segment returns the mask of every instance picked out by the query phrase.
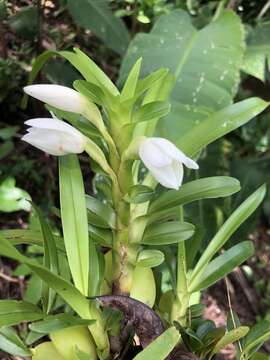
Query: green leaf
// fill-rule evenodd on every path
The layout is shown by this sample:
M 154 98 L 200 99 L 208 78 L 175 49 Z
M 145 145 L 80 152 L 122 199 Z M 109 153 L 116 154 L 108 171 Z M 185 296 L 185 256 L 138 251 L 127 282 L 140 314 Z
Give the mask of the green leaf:
M 131 187 L 130 192 L 127 199 L 128 202 L 131 203 L 137 204 L 146 202 L 150 200 L 153 196 L 154 194 L 154 190 L 148 186 L 142 185 L 138 184 L 140 185 L 135 185 Z
M 202 324 L 198 326 L 198 328 L 196 332 L 198 337 L 201 339 L 205 338 L 208 333 L 216 328 L 215 325 L 215 323 L 211 320 L 204 320 Z
M 73 84 L 74 88 L 95 103 L 99 105 L 103 105 L 104 101 L 105 95 L 102 89 L 98 86 L 90 82 L 83 80 L 75 80 Z
M 265 195 L 267 186 L 263 185 L 247 198 L 233 213 L 221 227 L 220 229 L 214 237 L 210 242 L 206 249 L 203 253 L 196 266 L 192 273 L 190 280 L 190 287 L 191 289 L 195 280 L 197 283 L 197 277 L 200 277 L 205 270 L 208 264 L 212 258 L 222 247 L 230 237 L 241 225 L 256 209 L 260 205 Z
M 139 97 L 140 96 L 148 90 L 155 86 L 155 85 L 163 80 L 168 74 L 169 70 L 165 68 L 162 68 L 155 71 L 154 71 L 147 76 L 142 79 L 139 80 L 137 84 L 136 92 L 136 96 Z
M 73 326 L 88 326 L 95 322 L 93 320 L 81 319 L 66 313 L 61 314 L 51 315 L 46 317 L 41 321 L 35 322 L 31 324 L 29 326 L 31 330 L 37 333 L 48 334 L 49 334 L 54 331 L 72 327 Z
M 197 280 L 193 281 L 192 285 L 193 286 L 189 288 L 190 292 L 194 292 L 202 290 L 207 288 L 212 285 L 216 282 L 221 279 L 233 270 L 233 269 L 241 264 L 248 258 L 254 254 L 254 247 L 252 241 L 244 241 L 234 246 L 217 257 L 208 264 L 204 272 L 201 277 L 197 277 Z
M 61 217 L 66 251 L 71 272 L 75 285 L 83 294 L 88 295 L 89 257 L 89 242 L 87 217 L 83 179 L 78 159 L 76 155 L 67 155 L 59 158 L 59 175 L 60 191 Z
M 9 240 L 11 244 L 15 245 L 24 244 L 43 246 L 43 236 L 41 232 L 37 230 L 11 229 L 13 230 L 0 230 L 0 235 L 4 237 L 5 239 Z M 58 250 L 65 254 L 65 250 L 62 238 L 56 235 L 54 235 L 55 242 Z
M 264 342 L 268 341 L 270 338 L 270 324 L 268 321 L 264 320 L 258 323 L 252 327 L 243 342 L 243 350 L 242 354 L 243 356 L 249 354 L 255 347 L 258 351 L 258 347 L 262 346 Z
M 31 72 L 29 76 L 28 83 L 27 82 L 28 85 L 32 84 L 40 71 L 44 65 L 52 56 L 56 55 L 58 54 L 54 51 L 49 50 L 42 53 L 42 54 L 35 58 L 34 62 L 33 63 Z M 24 94 L 21 104 L 22 108 L 25 109 L 27 105 L 28 98 L 28 94 Z
M 247 47 L 245 52 L 242 70 L 251 75 L 265 82 L 265 67 L 267 63 L 269 67 L 270 53 L 270 46 L 269 42 L 270 30 L 270 22 L 260 23 L 254 28 L 250 30 L 247 39 Z
M 236 91 L 239 80 L 239 70 L 244 48 L 244 30 L 239 17 L 233 11 L 224 11 L 220 17 L 201 30 L 197 30 L 192 24 L 192 18 L 184 10 L 176 10 L 160 17 L 149 34 L 138 34 L 131 43 L 123 63 L 121 71 L 121 78 L 125 77 L 134 59 L 143 56 L 143 66 L 142 70 L 144 75 L 161 67 L 168 67 L 177 79 L 172 96 L 173 99 L 185 104 L 201 106 L 206 106 L 210 108 L 221 108 L 229 104 Z
M 20 210 L 24 210 L 28 211 L 31 209 L 31 205 L 29 201 L 31 198 L 29 194 L 25 191 L 15 186 L 15 179 L 11 177 L 7 177 L 0 185 L 0 211 L 7 212 L 11 212 Z
M 189 203 L 198 200 L 210 198 L 214 198 L 223 197 L 231 195 L 240 190 L 240 184 L 238 180 L 234 178 L 226 176 L 219 176 L 215 177 L 211 177 L 203 178 L 196 180 L 192 181 L 182 185 L 179 190 L 171 190 L 167 191 L 159 196 L 156 200 L 151 203 L 148 212 L 149 215 L 162 210 L 171 208 Z
M 165 258 L 163 253 L 161 251 L 157 250 L 143 250 L 139 253 L 137 261 L 137 266 L 142 267 L 148 267 L 150 268 L 158 266 L 163 263 Z
M 178 343 L 180 339 L 180 335 L 178 331 L 177 331 L 175 327 L 171 327 L 168 329 L 157 338 L 151 343 L 142 351 L 137 355 L 135 357 L 133 360 L 147 360 L 151 359 L 160 360 L 164 360 Z
M 190 313 L 191 318 L 201 317 L 202 316 L 204 311 L 206 307 L 206 305 L 204 304 L 193 304 L 195 305 L 191 305 L 188 309 L 189 314 Z
M 87 81 L 92 82 L 99 86 L 102 89 L 107 91 L 114 96 L 119 95 L 119 91 L 107 75 L 96 65 L 94 61 L 79 49 L 74 47 L 74 53 L 65 51 L 61 51 L 59 54 L 63 56 L 75 66 L 80 73 L 84 76 Z
M 167 67 L 175 77 L 175 83 L 169 100 L 172 106 L 171 112 L 158 126 L 158 135 L 169 139 L 181 146 L 181 138 L 187 134 L 200 123 L 204 121 L 208 114 L 220 110 L 230 104 L 237 90 L 239 79 L 239 75 L 244 49 L 244 29 L 239 17 L 233 11 L 224 11 L 216 20 L 199 30 L 194 27 L 192 18 L 182 10 L 176 10 L 160 17 L 149 34 L 139 34 L 132 40 L 122 65 L 120 76 L 120 83 L 125 78 L 135 59 L 139 57 L 143 57 L 142 76 L 146 75 L 161 67 Z
M 0 300 L 0 327 L 5 326 L 9 326 L 18 324 L 24 321 L 31 321 L 38 320 L 44 317 L 43 312 L 36 306 L 30 303 L 22 301 L 10 300 Z
M 222 349 L 228 345 L 233 343 L 237 341 L 246 335 L 249 331 L 249 327 L 245 326 L 241 326 L 226 333 L 216 344 L 210 355 L 209 359 L 211 359 L 215 354 L 219 353 Z
M 115 229 L 116 225 L 116 215 L 112 207 L 93 197 L 89 195 L 85 195 L 86 201 L 86 206 L 88 210 L 88 219 L 91 224 L 102 227 Z
M 178 139 L 176 143 L 186 154 L 192 157 L 196 155 L 200 150 L 212 142 L 232 131 L 243 125 L 260 113 L 269 105 L 269 103 L 254 97 L 242 101 L 229 106 L 219 111 L 209 115 L 206 119 Z M 177 133 L 178 129 L 174 128 L 172 132 Z
M 54 274 L 46 268 L 18 252 L 16 248 L 7 241 L 6 239 L 0 238 L 0 255 L 8 257 L 27 265 L 34 272 L 44 281 L 52 288 L 56 291 L 59 296 L 61 296 L 68 305 L 83 318 L 89 318 L 89 301 L 70 283 L 65 280 L 59 276 Z M 43 313 L 42 316 L 36 318 L 35 320 L 41 319 L 43 317 Z M 37 309 L 33 304 L 29 304 L 34 308 L 32 309 Z M 0 317 L 1 315 L 1 309 L 0 311 Z
M 133 98 L 135 93 L 140 73 L 142 59 L 140 57 L 135 63 L 130 71 L 128 76 L 121 93 L 120 97 L 120 101 L 123 102 L 130 100 Z
M 168 222 L 157 224 L 153 224 L 147 227 L 143 236 L 141 243 L 145 245 L 166 245 L 180 242 L 181 241 L 189 239 L 194 233 L 194 226 L 190 223 L 175 221 Z
M 252 355 L 250 359 L 253 360 L 269 360 L 269 355 L 267 355 L 263 353 L 256 352 L 256 353 Z
M 93 241 L 97 243 L 98 245 L 106 247 L 112 247 L 112 234 L 111 230 L 103 229 L 89 224 L 88 226 L 90 237 L 92 237 Z
M 170 105 L 168 102 L 164 101 L 154 101 L 146 104 L 142 106 L 133 114 L 132 121 L 136 123 L 139 122 L 149 121 L 154 119 L 158 119 L 163 117 L 167 115 L 170 111 Z
M 55 275 L 59 274 L 58 254 L 54 236 L 49 225 L 38 207 L 34 206 L 34 208 L 38 216 L 43 237 L 44 256 L 43 261 L 43 265 L 53 272 Z M 43 305 L 46 313 L 50 313 L 53 306 L 56 298 L 56 294 L 53 290 L 48 288 L 47 284 L 43 284 Z
M 0 349 L 5 352 L 11 355 L 25 357 L 31 356 L 31 353 L 23 342 L 12 328 L 2 327 L 0 329 Z
M 49 59 L 54 56 L 62 56 L 72 64 L 81 74 L 87 81 L 94 84 L 98 86 L 102 89 L 107 91 L 110 95 L 116 96 L 120 94 L 118 90 L 109 78 L 88 56 L 78 49 L 74 47 L 74 52 L 68 51 L 62 51 L 58 52 L 54 51 L 46 51 L 37 57 L 33 63 L 32 70 L 29 77 L 28 84 L 32 84 L 38 74 L 42 68 Z M 22 100 L 22 107 L 26 108 L 28 96 L 25 94 Z
M 92 31 L 97 36 L 105 42 L 108 47 L 120 54 L 124 54 L 129 42 L 129 34 L 122 20 L 116 17 L 113 12 L 109 8 L 109 1 L 105 0 L 98 1 L 94 0 L 68 0 L 68 8 L 71 15 L 79 26 Z
M 27 282 L 27 285 L 26 290 L 23 296 L 23 300 L 27 302 L 29 302 L 36 305 L 42 300 L 44 283 L 35 273 L 32 273 L 31 269 L 28 268 L 31 273 L 31 276 Z

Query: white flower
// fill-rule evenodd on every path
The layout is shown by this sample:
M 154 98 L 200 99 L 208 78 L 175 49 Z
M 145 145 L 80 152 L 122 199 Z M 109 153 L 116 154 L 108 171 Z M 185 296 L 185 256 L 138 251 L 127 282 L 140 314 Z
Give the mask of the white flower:
M 52 118 L 38 118 L 29 120 L 24 123 L 31 127 L 27 129 L 28 133 L 23 136 L 22 140 L 49 154 L 59 156 L 71 153 L 77 154 L 83 152 L 85 148 L 87 142 L 87 138 L 75 128 L 64 122 L 54 117 Z
M 139 146 L 139 155 L 144 164 L 148 169 L 153 176 L 159 183 L 165 187 L 174 189 L 178 190 L 182 183 L 183 177 L 183 164 L 187 167 L 193 169 L 199 169 L 198 164 L 189 158 L 172 143 L 164 138 L 157 138 L 146 138 L 142 140 Z
M 64 111 L 72 112 L 82 114 L 85 108 L 85 98 L 78 92 L 70 88 L 63 86 L 59 85 L 47 84 L 38 84 L 34 85 L 31 85 L 24 87 L 24 92 L 29 95 L 54 107 Z

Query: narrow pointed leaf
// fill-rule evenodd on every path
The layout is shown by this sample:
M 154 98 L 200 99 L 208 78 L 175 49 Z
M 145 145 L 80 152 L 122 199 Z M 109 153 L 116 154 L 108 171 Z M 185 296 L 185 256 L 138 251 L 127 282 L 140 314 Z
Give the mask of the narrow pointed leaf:
M 49 225 L 38 207 L 34 206 L 36 212 L 38 216 L 40 223 L 41 229 L 43 236 L 44 258 L 43 262 L 44 266 L 51 270 L 55 275 L 59 274 L 59 269 L 57 249 L 55 241 L 54 236 Z M 49 313 L 53 305 L 56 298 L 56 295 L 54 290 L 48 288 L 47 283 L 43 284 L 43 304 L 47 313 Z
M 11 229 L 13 230 L 2 230 L 0 231 L 0 235 L 9 241 L 10 241 L 10 243 L 14 245 L 25 244 L 43 246 L 43 236 L 41 232 L 37 230 Z M 55 242 L 58 250 L 65 254 L 65 250 L 63 242 L 61 237 L 54 235 Z
M 43 319 L 42 321 L 34 322 L 29 326 L 31 330 L 37 333 L 48 334 L 52 333 L 51 332 L 74 326 L 87 326 L 91 325 L 94 321 L 93 320 L 81 319 L 79 318 L 66 313 L 61 314 L 51 315 Z
M 142 59 L 140 57 L 135 63 L 129 74 L 127 79 L 125 83 L 120 96 L 121 102 L 124 102 L 129 100 L 133 98 L 136 90 L 137 84 L 139 77 L 141 66 Z
M 269 340 L 270 338 L 270 324 L 268 321 L 264 320 L 258 323 L 252 327 L 243 342 L 243 354 L 249 354 L 255 347 L 258 351 L 257 347 L 263 345 L 263 343 Z
M 219 353 L 222 349 L 228 345 L 233 343 L 237 341 L 246 335 L 249 331 L 249 327 L 245 326 L 241 326 L 226 333 L 217 343 L 211 353 L 209 359 L 211 359 L 215 354 Z
M 106 227 L 110 228 L 115 229 L 116 225 L 116 216 L 115 212 L 112 207 L 93 197 L 89 195 L 86 195 L 86 206 L 88 210 L 88 219 L 90 223 L 99 227 L 106 228 Z
M 89 318 L 89 301 L 70 283 L 59 276 L 54 274 L 46 268 L 25 256 L 24 256 L 12 245 L 6 240 L 0 237 L 0 255 L 8 257 L 13 259 L 26 265 L 34 272 L 44 281 L 52 288 L 56 291 L 59 296 L 61 296 L 68 305 L 83 318 Z M 31 306 L 35 306 L 32 303 Z M 39 319 L 43 317 L 42 315 Z
M 75 80 L 73 84 L 74 88 L 86 97 L 88 98 L 95 103 L 99 105 L 101 105 L 104 103 L 104 99 L 105 95 L 101 88 L 98 86 L 90 82 L 83 80 Z
M 180 241 L 186 240 L 191 237 L 194 233 L 194 226 L 189 223 L 174 221 L 167 222 L 158 224 L 153 224 L 147 227 L 142 240 L 141 243 L 147 245 L 166 245 L 176 243 Z
M 84 187 L 82 175 L 78 159 L 76 155 L 66 155 L 59 158 L 59 171 L 60 193 L 61 215 L 65 246 L 71 272 L 75 285 L 83 294 L 87 295 L 88 293 L 89 256 L 89 248 L 88 227 L 86 207 Z
M 161 195 L 154 201 L 150 205 L 149 209 L 148 214 L 152 214 L 158 211 L 171 208 L 189 203 L 198 200 L 210 198 L 216 198 L 223 197 L 231 195 L 240 190 L 240 184 L 238 180 L 234 178 L 226 176 L 218 176 L 216 177 L 212 177 L 204 178 L 192 181 L 182 185 L 179 190 L 171 190 L 167 191 Z
M 269 103 L 258 98 L 253 97 L 234 104 L 212 114 L 203 121 L 177 140 L 176 144 L 189 156 L 192 157 L 209 144 L 225 135 L 243 125 L 267 108 Z
M 193 282 L 192 286 L 189 290 L 193 292 L 199 291 L 207 288 L 231 272 L 233 269 L 241 264 L 251 256 L 254 254 L 254 247 L 251 241 L 244 241 L 234 246 L 217 257 L 209 263 L 201 277 L 197 277 L 197 280 Z
M 30 303 L 22 301 L 10 300 L 0 300 L 0 327 L 7 326 L 16 325 L 24 321 L 32 321 L 42 319 L 44 315 L 41 309 L 34 305 Z
M 172 327 L 168 329 L 150 344 L 141 352 L 138 355 L 137 354 L 133 360 L 147 360 L 151 359 L 160 360 L 164 360 L 170 353 L 180 340 L 180 335 L 178 331 L 177 331 L 175 327 Z
M 150 120 L 162 118 L 168 114 L 170 110 L 170 105 L 168 102 L 164 101 L 154 101 L 146 104 L 140 107 L 138 111 L 135 112 L 133 116 L 132 121 L 136 123 L 139 122 L 150 121 Z
M 200 277 L 203 273 L 208 264 L 212 258 L 222 247 L 230 237 L 241 225 L 257 208 L 263 200 L 266 192 L 266 187 L 267 186 L 263 185 L 247 198 L 233 213 L 221 227 L 220 229 L 214 237 L 210 242 L 206 249 L 203 253 L 196 266 L 192 273 L 190 280 L 190 286 L 192 289 L 193 283 L 192 285 L 193 281 L 197 281 L 197 277 Z
M 5 327 L 1 327 L 0 330 L 0 349 L 5 352 L 11 355 L 25 357 L 31 356 L 31 352 L 23 342 L 12 328 Z

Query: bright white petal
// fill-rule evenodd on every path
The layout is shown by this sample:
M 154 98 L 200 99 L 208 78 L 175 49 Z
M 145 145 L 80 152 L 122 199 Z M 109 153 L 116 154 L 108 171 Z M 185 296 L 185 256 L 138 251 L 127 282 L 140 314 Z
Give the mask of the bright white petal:
M 161 167 L 169 165 L 172 163 L 172 159 L 164 153 L 164 151 L 158 147 L 156 145 L 153 141 L 152 143 L 152 138 L 147 138 L 141 142 L 139 149 L 139 155 L 146 167 L 152 166 L 157 167 Z
M 182 163 L 177 161 L 173 161 L 172 165 L 172 169 L 173 169 L 175 175 L 176 181 L 178 188 L 178 190 L 181 185 L 183 180 L 184 172 L 184 171 Z
M 188 157 L 179 149 L 171 142 L 166 139 L 162 138 L 152 138 L 152 141 L 163 150 L 166 154 L 174 159 L 179 161 L 183 163 L 186 167 L 193 169 L 198 169 L 199 167 L 197 163 Z
M 84 109 L 84 103 L 83 98 L 80 93 L 70 88 L 63 86 L 59 85 L 47 84 L 37 84 L 35 85 L 31 85 L 24 87 L 25 93 L 37 99 L 57 108 L 66 111 L 77 113 L 82 113 Z
M 74 136 L 78 136 L 82 137 L 83 135 L 76 129 L 72 126 L 65 122 L 56 118 L 34 118 L 36 119 L 31 119 L 26 121 L 25 124 L 32 127 L 42 129 L 47 129 L 61 131 L 68 133 Z
M 55 156 L 59 156 L 67 154 L 67 152 L 58 145 L 60 144 L 55 144 L 55 138 L 50 138 L 50 141 L 44 141 L 44 139 L 43 135 L 47 135 L 45 134 L 41 135 L 33 134 L 35 135 L 34 137 L 32 133 L 29 133 L 25 135 L 20 139 L 39 149 L 47 153 Z
M 182 167 L 181 163 L 178 170 L 178 173 L 172 165 L 166 166 L 162 168 L 153 167 L 149 168 L 149 170 L 153 177 L 162 185 L 167 188 L 178 190 L 180 186 L 182 181 L 181 174 L 181 165 Z
M 80 137 L 76 137 L 66 132 L 48 129 L 31 128 L 30 132 L 29 132 L 21 139 L 40 149 L 50 154 L 58 156 L 63 155 L 70 153 L 80 153 L 84 151 L 85 143 L 86 140 L 82 141 Z

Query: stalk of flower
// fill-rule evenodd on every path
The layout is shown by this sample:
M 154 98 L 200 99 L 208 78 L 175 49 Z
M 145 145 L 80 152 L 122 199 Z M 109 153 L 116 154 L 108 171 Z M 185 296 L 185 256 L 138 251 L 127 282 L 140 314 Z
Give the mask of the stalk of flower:
M 193 169 L 198 169 L 197 163 L 188 157 L 171 142 L 163 138 L 152 138 L 140 137 L 133 140 L 133 141 L 123 154 L 120 169 L 121 179 L 129 178 L 132 161 L 139 157 L 156 181 L 165 187 L 171 189 L 178 190 L 182 183 L 183 177 L 183 164 L 187 167 Z M 123 239 L 118 239 L 117 243 L 120 248 L 115 250 L 118 254 L 121 251 L 126 253 L 126 256 L 120 261 L 116 263 L 115 273 L 114 278 L 118 280 L 116 287 L 120 292 L 127 293 L 132 283 L 132 274 L 138 251 L 140 242 L 142 238 L 147 222 L 144 218 L 138 219 L 137 218 L 147 213 L 148 205 L 144 203 L 136 205 L 136 210 L 131 211 L 128 228 L 126 236 L 129 239 L 126 241 L 125 250 L 123 250 Z M 123 231 L 121 235 L 123 238 Z

